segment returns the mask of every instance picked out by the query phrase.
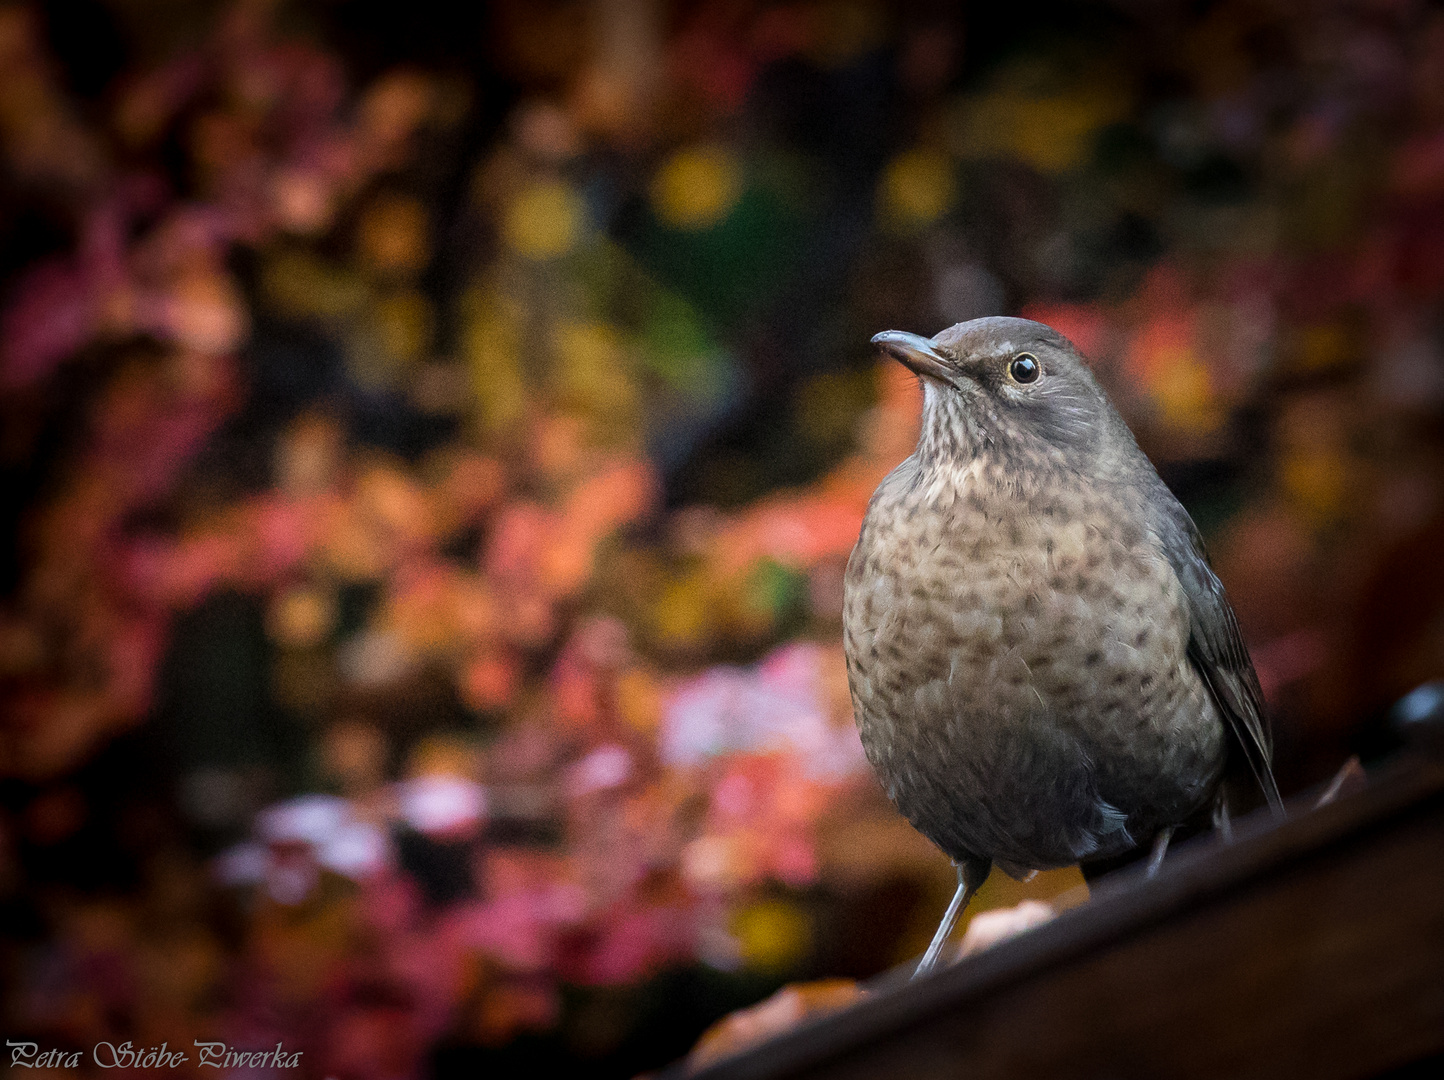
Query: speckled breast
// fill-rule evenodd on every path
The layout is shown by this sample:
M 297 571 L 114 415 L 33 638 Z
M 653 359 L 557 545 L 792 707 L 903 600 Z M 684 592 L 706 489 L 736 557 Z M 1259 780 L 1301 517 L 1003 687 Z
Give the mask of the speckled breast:
M 1223 769 L 1225 726 L 1187 655 L 1188 625 L 1183 593 L 1169 564 L 1125 502 L 1105 490 L 1057 482 L 1048 490 L 1020 494 L 979 461 L 945 475 L 923 474 L 914 460 L 894 471 L 875 496 L 846 572 L 844 635 L 855 714 L 867 754 L 894 803 L 916 827 L 954 857 L 983 854 L 1013 869 L 1055 866 L 1127 849 L 1206 803 Z

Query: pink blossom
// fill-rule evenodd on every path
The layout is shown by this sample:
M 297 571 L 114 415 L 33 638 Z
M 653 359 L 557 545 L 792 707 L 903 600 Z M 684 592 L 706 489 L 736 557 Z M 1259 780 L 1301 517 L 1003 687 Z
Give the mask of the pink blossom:
M 310 541 L 307 508 L 304 504 L 278 497 L 266 496 L 253 501 L 248 507 L 247 524 L 255 541 L 256 575 L 259 581 L 273 581 L 287 573 L 306 556 Z
M 818 862 L 815 847 L 810 838 L 803 834 L 794 832 L 783 836 L 778 839 L 772 853 L 771 868 L 779 880 L 791 886 L 798 888 L 814 883 L 818 874 Z
M 56 366 L 108 327 L 115 312 L 107 305 L 127 287 L 123 234 L 125 224 L 118 205 L 112 202 L 103 204 L 88 215 L 76 253 L 68 258 L 56 258 L 37 266 L 26 273 L 0 323 L 4 349 L 0 362 L 0 385 L 10 388 L 28 385 L 49 375 Z
M 541 507 L 533 503 L 517 502 L 503 507 L 495 524 L 491 541 L 485 556 L 485 565 L 488 573 L 498 579 L 530 580 L 535 571 L 537 555 L 553 526 L 549 516 Z
M 166 645 L 165 627 L 159 619 L 151 616 L 125 619 L 109 638 L 107 663 L 108 675 L 107 691 L 127 715 L 140 716 L 151 706 L 155 673 Z
M 574 943 L 563 969 L 571 980 L 584 984 L 618 984 L 641 979 L 665 964 L 691 954 L 694 948 L 696 929 L 690 913 L 679 907 L 616 905 L 604 912 L 587 938 Z
M 709 757 L 731 752 L 764 753 L 771 751 L 798 752 L 809 775 L 836 779 L 858 770 L 863 762 L 855 729 L 831 724 L 829 704 L 820 681 L 822 657 L 818 646 L 797 642 L 774 651 L 753 671 L 717 666 L 678 688 L 666 706 L 660 744 L 663 761 L 677 765 L 699 764 Z
M 383 935 L 398 935 L 404 933 L 415 923 L 422 908 L 422 900 L 419 887 L 411 879 L 393 871 L 377 875 L 366 880 L 362 893 L 364 914 L 367 923 Z
M 400 812 L 404 820 L 418 831 L 435 836 L 457 837 L 472 834 L 487 815 L 487 795 L 481 786 L 458 777 L 441 775 L 426 775 L 401 783 L 398 787 Z
M 486 650 L 475 656 L 464 665 L 460 677 L 460 688 L 464 699 L 472 708 L 483 710 L 502 708 L 511 702 L 515 694 L 519 678 L 516 663 L 508 654 L 494 650 Z
M 568 769 L 565 782 L 568 797 L 574 799 L 617 787 L 631 778 L 633 774 L 632 756 L 622 747 L 612 744 L 608 744 L 597 748 Z
M 561 723 L 573 728 L 588 729 L 599 723 L 603 714 L 599 681 L 595 670 L 580 657 L 573 648 L 564 652 L 553 667 L 550 680 L 553 715 Z
M 467 916 L 464 937 L 467 944 L 486 953 L 512 969 L 519 971 L 533 971 L 546 969 L 554 964 L 556 944 L 556 927 L 541 915 L 535 897 L 515 893 L 472 908 Z

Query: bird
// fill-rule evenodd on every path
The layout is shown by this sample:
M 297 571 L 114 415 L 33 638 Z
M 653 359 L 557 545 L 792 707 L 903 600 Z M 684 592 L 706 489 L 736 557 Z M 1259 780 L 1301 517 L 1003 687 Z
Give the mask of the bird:
M 1272 771 L 1272 742 L 1257 678 L 1236 617 L 1194 522 L 1160 477 L 1072 342 L 1045 324 L 1019 318 L 987 317 L 957 324 L 929 338 L 897 330 L 879 333 L 871 341 L 918 376 L 924 395 L 917 449 L 883 479 L 869 502 L 844 578 L 843 639 L 854 716 L 867 758 L 897 810 L 955 863 L 958 888 L 913 977 L 933 971 L 958 916 L 995 864 L 1012 876 L 1113 857 L 1151 843 L 1149 876 L 1156 872 L 1176 828 L 1209 822 L 1228 829 L 1228 789 L 1254 785 L 1277 814 L 1282 805 Z

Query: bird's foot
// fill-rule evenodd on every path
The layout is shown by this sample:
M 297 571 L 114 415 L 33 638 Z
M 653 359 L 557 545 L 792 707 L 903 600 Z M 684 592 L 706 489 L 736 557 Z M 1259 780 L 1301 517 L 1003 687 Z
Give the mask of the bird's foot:
M 1163 829 L 1155 837 L 1146 870 L 1145 878 L 1150 880 L 1157 876 L 1175 829 L 1171 826 Z
M 1232 845 L 1234 838 L 1232 824 L 1227 799 L 1221 794 L 1213 810 L 1213 825 L 1225 845 Z

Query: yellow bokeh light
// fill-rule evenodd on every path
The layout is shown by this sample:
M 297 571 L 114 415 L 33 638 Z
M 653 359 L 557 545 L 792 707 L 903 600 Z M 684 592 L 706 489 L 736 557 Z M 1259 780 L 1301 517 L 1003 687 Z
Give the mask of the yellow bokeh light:
M 1322 526 L 1338 519 L 1344 509 L 1349 493 L 1349 468 L 1346 459 L 1333 447 L 1296 448 L 1288 452 L 1279 463 L 1279 474 L 1284 490 L 1312 524 Z
M 936 150 L 919 148 L 904 152 L 892 160 L 884 170 L 879 189 L 879 208 L 883 218 L 891 224 L 905 227 L 929 224 L 938 219 L 951 208 L 957 192 L 952 163 L 946 155 Z
M 1205 434 L 1218 428 L 1223 419 L 1222 410 L 1214 392 L 1209 368 L 1190 350 L 1180 349 L 1161 358 L 1150 389 L 1165 423 L 1177 430 L 1197 434 Z
M 523 312 L 519 302 L 496 289 L 475 288 L 462 301 L 463 321 L 461 347 L 470 367 L 477 408 L 476 422 L 483 433 L 493 433 L 504 430 L 521 421 L 526 408 L 526 388 L 522 370 L 523 333 L 522 328 Z
M 430 346 L 434 317 L 429 300 L 419 290 L 407 289 L 377 299 L 374 304 L 377 335 L 384 350 L 397 360 L 407 364 L 416 362 Z
M 616 697 L 618 712 L 625 723 L 634 730 L 646 733 L 655 732 L 660 723 L 663 709 L 663 694 L 657 681 L 644 670 L 633 668 L 621 674 L 617 680 Z
M 1105 79 L 1063 87 L 1038 85 L 1039 72 L 1024 67 L 1009 73 L 997 88 L 957 100 L 949 122 L 951 150 L 964 159 L 998 158 L 1023 162 L 1044 173 L 1057 175 L 1084 164 L 1091 153 L 1098 130 L 1127 116 L 1132 100 L 1126 89 Z
M 662 166 L 652 184 L 652 198 L 657 215 L 663 222 L 678 229 L 700 230 L 712 227 L 727 216 L 740 198 L 742 187 L 742 170 L 735 158 L 724 149 L 714 146 L 698 146 L 678 150 Z
M 316 588 L 304 586 L 285 591 L 273 600 L 268 613 L 267 628 L 272 639 L 289 648 L 303 649 L 319 645 L 331 630 L 337 615 L 334 597 Z
M 654 631 L 659 642 L 665 647 L 692 647 L 700 644 L 706 633 L 709 620 L 710 601 L 699 580 L 694 577 L 676 581 L 667 586 L 659 596 L 652 612 Z
M 768 900 L 741 909 L 734 917 L 733 930 L 742 959 L 748 967 L 763 969 L 786 969 L 801 961 L 811 947 L 812 925 L 807 913 L 794 904 L 779 900 Z
M 579 240 L 585 217 L 585 211 L 580 198 L 570 187 L 559 181 L 546 181 L 528 186 L 518 193 L 506 210 L 503 222 L 503 239 L 512 250 L 526 258 L 540 260 L 558 257 L 570 251 Z
M 552 369 L 549 382 L 559 404 L 593 417 L 632 418 L 637 406 L 637 387 L 628 374 L 629 362 L 616 328 L 607 323 L 568 321 L 556 326 L 554 342 L 556 362 Z

